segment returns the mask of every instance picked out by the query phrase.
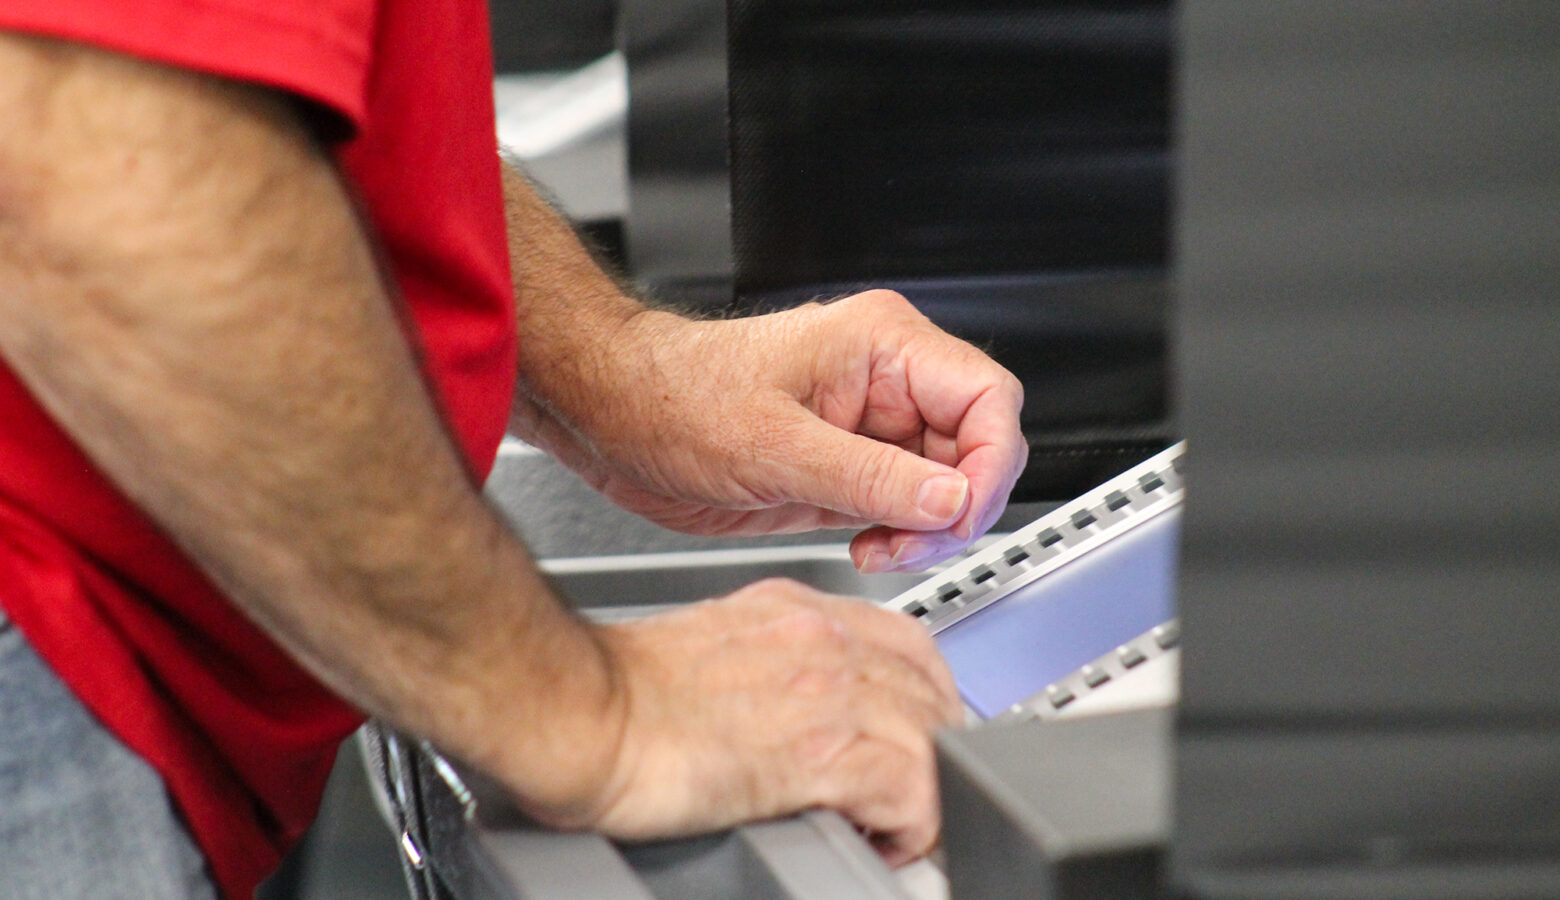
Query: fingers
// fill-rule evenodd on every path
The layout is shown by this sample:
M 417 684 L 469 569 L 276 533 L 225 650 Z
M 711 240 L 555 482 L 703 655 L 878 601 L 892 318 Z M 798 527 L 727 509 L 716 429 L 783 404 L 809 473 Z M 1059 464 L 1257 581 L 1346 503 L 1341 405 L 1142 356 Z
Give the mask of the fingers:
M 937 532 L 917 532 L 877 525 L 860 533 L 852 539 L 850 549 L 853 560 L 860 571 L 866 574 L 905 571 L 920 571 L 957 554 L 967 546 L 967 542 L 955 536 L 948 530 Z
M 886 528 L 867 532 L 853 547 L 853 557 L 861 571 L 918 570 L 958 552 L 993 526 L 1028 458 L 1020 423 L 1024 391 L 1016 378 L 984 353 L 937 328 L 896 293 L 874 290 L 814 310 L 815 326 L 805 332 L 818 344 L 817 357 L 833 361 L 817 372 L 812 391 L 819 413 L 796 407 L 774 423 L 787 473 L 777 476 L 784 496 L 869 520 Z
M 829 424 L 800 405 L 789 405 L 773 412 L 772 425 L 778 450 L 765 476 L 772 495 L 833 511 L 847 517 L 914 530 L 936 530 L 954 527 L 967 510 L 972 487 L 968 475 L 959 469 Z
M 950 529 L 953 535 L 967 543 L 978 537 L 991 527 L 1005 507 L 1007 498 L 1027 462 L 1027 446 L 1019 423 L 1023 399 L 1022 387 L 1013 376 L 1004 370 L 987 389 L 978 395 L 958 422 L 956 444 L 959 468 L 970 481 L 971 501 L 964 516 Z
M 933 725 L 950 726 L 963 722 L 963 707 L 951 672 L 927 629 L 912 617 L 857 600 L 816 593 L 813 601 L 825 612 L 842 622 L 863 640 L 873 643 L 902 659 L 915 675 L 929 683 L 934 693 L 932 702 L 939 710 Z M 907 678 L 898 678 L 895 683 L 907 684 Z
M 953 447 L 957 466 L 970 483 L 970 502 L 961 518 L 948 529 L 949 537 L 966 544 L 983 534 L 1002 512 L 1009 494 L 1027 460 L 1027 447 L 1019 424 L 1024 393 L 1016 378 L 983 356 L 975 360 L 953 348 L 919 348 L 920 357 L 906 368 L 911 395 L 916 398 L 931 430 L 954 436 Z M 934 371 L 932 384 L 923 384 L 922 374 L 928 367 Z M 964 364 L 959 366 L 943 360 L 945 354 Z M 900 528 L 896 522 L 883 523 Z M 900 559 L 910 559 L 907 552 Z
M 842 638 L 843 663 L 860 679 L 899 692 L 929 711 L 918 719 L 928 729 L 961 724 L 964 711 L 952 674 L 927 629 L 911 617 L 858 599 L 828 594 L 787 579 L 770 579 L 746 587 L 719 604 L 730 617 L 727 628 L 759 625 L 795 616 L 800 610 L 818 614 L 818 618 L 787 623 L 790 629 L 775 636 L 794 649 L 817 637 L 809 631 L 826 625 Z
M 940 833 L 933 736 L 938 729 L 962 723 L 963 713 L 951 673 L 926 629 L 913 619 L 855 599 L 825 594 L 791 582 L 773 581 L 746 589 L 764 600 L 777 594 L 823 613 L 843 627 L 850 653 L 848 664 L 857 677 L 838 697 L 842 716 L 808 734 L 801 755 L 814 771 L 812 803 L 835 809 L 867 833 L 888 864 L 897 866 L 927 854 Z
M 832 704 L 803 690 L 794 697 L 812 714 L 824 714 L 803 736 L 796 755 L 810 778 L 803 795 L 809 804 L 835 809 L 871 836 L 873 845 L 892 866 L 923 856 L 934 845 L 940 828 L 932 736 L 940 729 L 956 723 L 963 717 L 950 678 L 924 629 L 916 622 L 858 602 L 823 596 L 819 600 L 860 641 L 850 643 L 849 670 L 855 678 L 830 686 Z
M 687 833 L 819 806 L 836 809 L 870 834 L 889 862 L 900 863 L 923 854 L 934 843 L 939 827 L 932 734 L 960 717 L 951 677 L 924 628 L 909 618 L 857 601 L 825 594 L 778 579 L 753 585 L 728 597 L 620 627 L 613 641 L 631 643 L 632 651 L 622 656 L 632 704 L 624 739 L 624 786 L 594 824 L 617 836 L 648 837 Z
M 760 480 L 758 493 L 770 502 L 801 502 L 907 532 L 948 533 L 904 548 L 905 536 L 880 547 L 869 540 L 861 549 L 878 553 L 872 560 L 858 559 L 867 572 L 889 566 L 896 552 L 901 564 L 954 542 L 968 543 L 993 524 L 1027 457 L 1019 421 L 1023 390 L 1017 379 L 979 350 L 937 328 L 898 294 L 874 290 L 825 306 L 793 311 L 802 327 L 794 328 L 792 358 L 808 361 L 794 367 L 807 377 L 786 382 L 790 403 L 763 404 L 762 452 L 756 454 Z
M 940 832 L 940 810 L 933 745 L 923 739 L 912 744 L 863 741 L 842 756 L 838 771 L 841 783 L 851 785 L 831 801 L 820 804 L 837 811 L 863 831 L 874 848 L 890 866 L 897 867 L 924 856 L 935 846 Z
M 970 502 L 965 512 L 952 527 L 935 531 L 921 531 L 885 526 L 873 527 L 858 534 L 851 542 L 852 559 L 860 572 L 919 571 L 956 555 L 985 534 L 999 518 L 1026 460 L 1022 454 L 1014 464 L 1012 450 L 983 445 L 974 449 L 959 463 L 961 471 L 969 472 Z
M 1020 425 L 1023 396 L 1022 385 L 1006 370 L 969 345 L 935 329 L 905 343 L 903 353 L 903 390 L 925 423 L 925 433 L 920 442 L 925 456 L 955 467 L 966 478 L 969 489 L 968 503 L 958 519 L 943 528 L 929 529 L 881 518 L 881 526 L 862 533 L 852 545 L 853 558 L 862 572 L 919 570 L 954 555 L 984 534 L 997 521 L 1027 460 L 1027 447 Z
M 1028 458 L 1020 423 L 1024 389 L 1018 379 L 982 351 L 936 327 L 898 294 L 873 290 L 850 300 L 875 304 L 874 311 L 854 310 L 849 314 L 890 323 L 878 329 L 873 341 L 877 367 L 882 370 L 878 383 L 903 392 L 904 398 L 874 397 L 868 402 L 887 409 L 908 407 L 926 424 L 922 454 L 957 468 L 970 479 L 970 502 L 964 517 L 951 528 L 958 538 L 969 541 L 983 518 L 994 520 Z M 882 519 L 883 524 L 902 528 L 910 526 Z

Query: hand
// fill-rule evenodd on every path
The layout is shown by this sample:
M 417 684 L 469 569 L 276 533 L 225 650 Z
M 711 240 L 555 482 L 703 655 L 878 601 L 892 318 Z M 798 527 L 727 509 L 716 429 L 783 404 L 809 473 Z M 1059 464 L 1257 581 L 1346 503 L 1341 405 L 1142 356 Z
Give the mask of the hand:
M 602 629 L 607 647 L 619 668 L 627 710 L 616 762 L 596 813 L 584 825 L 618 837 L 643 838 L 695 833 L 814 807 L 834 808 L 867 832 L 887 861 L 896 865 L 924 855 L 937 840 L 939 817 L 931 733 L 963 720 L 951 677 L 926 630 L 912 619 L 859 601 L 826 595 L 794 582 L 775 580 L 752 585 L 726 599 L 693 605 L 669 614 Z
M 610 339 L 613 356 L 572 381 L 596 380 L 565 405 L 569 424 L 543 423 L 540 442 L 618 504 L 671 528 L 694 533 L 735 535 L 868 526 L 852 542 L 852 558 L 865 573 L 923 568 L 959 551 L 991 528 L 1027 459 L 1019 422 L 1023 388 L 1013 376 L 975 348 L 942 332 L 896 293 L 874 290 L 828 304 L 814 304 L 772 315 L 724 321 L 692 321 L 649 311 L 630 318 Z

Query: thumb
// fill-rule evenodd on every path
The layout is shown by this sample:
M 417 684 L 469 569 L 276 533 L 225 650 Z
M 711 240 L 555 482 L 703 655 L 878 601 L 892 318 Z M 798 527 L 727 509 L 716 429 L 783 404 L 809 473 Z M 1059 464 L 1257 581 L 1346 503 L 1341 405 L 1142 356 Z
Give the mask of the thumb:
M 800 408 L 787 424 L 788 439 L 778 442 L 794 451 L 775 460 L 766 480 L 788 500 L 845 513 L 856 518 L 901 529 L 929 531 L 950 527 L 965 511 L 969 498 L 969 481 L 963 473 L 887 443 L 864 437 L 834 426 Z

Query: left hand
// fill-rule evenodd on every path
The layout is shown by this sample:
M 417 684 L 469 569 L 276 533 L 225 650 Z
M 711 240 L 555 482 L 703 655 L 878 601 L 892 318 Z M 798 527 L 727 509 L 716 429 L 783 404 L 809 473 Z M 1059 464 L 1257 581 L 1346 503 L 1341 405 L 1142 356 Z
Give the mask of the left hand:
M 597 776 L 594 801 L 551 823 L 638 839 L 696 833 L 815 807 L 835 809 L 868 834 L 889 865 L 898 865 L 927 854 L 935 842 L 940 824 L 933 734 L 964 721 L 953 679 L 928 630 L 912 618 L 848 598 L 830 596 L 794 582 L 776 579 L 750 585 L 721 600 L 685 605 L 671 612 L 596 629 L 615 670 L 623 719 L 605 776 Z M 547 811 L 530 807 L 545 822 Z
M 612 337 L 611 359 L 591 372 L 603 379 L 578 396 L 565 425 L 556 417 L 542 424 L 538 441 L 617 504 L 665 526 L 690 533 L 737 535 L 865 526 L 851 543 L 852 558 L 862 572 L 917 570 L 951 556 L 985 533 L 999 516 L 1027 457 L 1019 422 L 1023 388 L 1014 376 L 975 348 L 941 331 L 897 293 L 871 290 L 833 303 L 813 304 L 770 315 L 723 321 L 693 321 L 649 310 L 632 317 Z

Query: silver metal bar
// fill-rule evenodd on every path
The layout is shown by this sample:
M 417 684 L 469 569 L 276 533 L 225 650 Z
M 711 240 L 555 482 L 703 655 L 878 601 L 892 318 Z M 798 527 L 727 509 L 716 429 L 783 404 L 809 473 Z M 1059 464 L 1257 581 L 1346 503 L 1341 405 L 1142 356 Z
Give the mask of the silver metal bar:
M 740 837 L 763 863 L 788 898 L 795 900 L 903 900 L 906 896 L 887 867 L 844 819 L 834 812 L 814 811 L 801 816 L 746 826 L 739 830 Z
M 1178 467 L 1184 452 L 1184 443 L 1177 444 L 942 571 L 885 603 L 889 607 L 921 618 L 935 635 L 1029 584 L 1182 503 L 1184 490 Z

